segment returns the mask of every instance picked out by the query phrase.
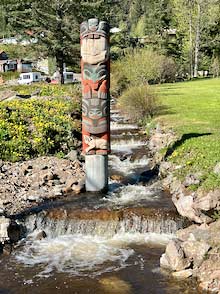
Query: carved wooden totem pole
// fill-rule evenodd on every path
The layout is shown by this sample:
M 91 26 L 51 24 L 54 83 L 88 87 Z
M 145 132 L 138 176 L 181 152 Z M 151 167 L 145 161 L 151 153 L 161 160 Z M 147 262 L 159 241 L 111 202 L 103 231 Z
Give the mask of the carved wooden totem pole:
M 110 151 L 110 97 L 109 93 L 110 79 L 109 41 L 109 27 L 108 23 L 94 18 L 82 23 L 80 28 L 81 50 L 82 93 L 83 95 L 82 102 L 82 132 L 83 152 L 85 156 L 86 182 L 86 191 L 99 191 L 106 190 L 108 185 L 108 154 Z

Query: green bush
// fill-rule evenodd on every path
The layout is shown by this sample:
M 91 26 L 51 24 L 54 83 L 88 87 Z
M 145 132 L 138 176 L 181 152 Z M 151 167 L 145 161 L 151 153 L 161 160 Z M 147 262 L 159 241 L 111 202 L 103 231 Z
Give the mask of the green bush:
M 158 109 L 159 105 L 157 96 L 149 85 L 141 85 L 139 86 L 135 86 L 131 87 L 123 93 L 123 94 L 119 99 L 119 106 L 126 115 L 131 119 L 140 123 L 144 123 L 145 121 L 146 120 L 151 119 L 156 113 Z
M 18 79 L 19 75 L 19 73 L 17 72 L 10 71 L 8 72 L 0 73 L 0 76 L 2 76 L 3 80 L 6 81 L 14 79 Z
M 140 50 L 135 50 L 131 53 L 129 53 L 124 57 L 120 60 L 116 61 L 112 66 L 112 92 L 116 94 L 120 95 L 123 90 L 127 87 L 132 86 L 138 86 L 142 84 L 152 84 L 164 82 L 171 82 L 175 80 L 175 75 L 177 70 L 175 63 L 172 59 L 162 55 L 154 51 L 150 50 L 142 49 L 138 49 Z
M 70 100 L 65 100 L 57 98 L 51 99 L 36 99 L 20 100 L 18 99 L 7 102 L 2 102 L 0 105 L 0 155 L 1 159 L 11 161 L 17 161 L 32 158 L 40 155 L 44 155 L 60 153 L 67 153 L 70 148 L 74 146 L 74 139 L 71 133 L 75 130 L 78 130 L 80 126 L 80 122 L 76 120 L 72 121 L 71 114 L 74 111 L 79 111 L 79 104 Z

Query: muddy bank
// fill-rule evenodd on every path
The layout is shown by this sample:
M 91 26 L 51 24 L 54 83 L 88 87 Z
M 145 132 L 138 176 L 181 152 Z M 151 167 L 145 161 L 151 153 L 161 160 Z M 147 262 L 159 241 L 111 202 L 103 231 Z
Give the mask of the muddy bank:
M 215 293 L 220 293 L 220 240 L 219 236 L 220 220 L 215 221 L 211 216 L 215 210 L 219 211 L 220 205 L 220 190 L 217 189 L 213 191 L 205 192 L 199 189 L 196 191 L 190 191 L 187 187 L 193 184 L 199 184 L 199 178 L 197 174 L 189 174 L 182 182 L 174 176 L 174 172 L 181 167 L 172 164 L 164 159 L 160 152 L 161 149 L 169 146 L 176 141 L 175 135 L 172 131 L 168 132 L 164 132 L 158 127 L 153 133 L 149 142 L 149 146 L 154 157 L 155 164 L 159 165 L 159 173 L 164 189 L 169 190 L 172 196 L 172 200 L 177 210 L 180 215 L 189 219 L 193 224 L 187 228 L 179 230 L 176 234 L 176 238 L 168 243 L 165 253 L 161 256 L 160 263 L 161 267 L 169 271 L 172 276 L 178 279 L 186 279 L 190 277 L 194 277 L 198 279 L 199 285 L 201 289 Z

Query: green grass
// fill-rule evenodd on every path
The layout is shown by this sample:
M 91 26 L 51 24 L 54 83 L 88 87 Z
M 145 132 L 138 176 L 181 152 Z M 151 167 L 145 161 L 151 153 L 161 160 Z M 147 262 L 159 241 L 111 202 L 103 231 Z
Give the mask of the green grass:
M 188 173 L 199 173 L 201 181 L 200 186 L 203 190 L 208 190 L 220 187 L 220 176 L 215 174 L 213 170 L 217 162 L 220 162 L 220 79 L 204 79 L 194 81 L 170 84 L 164 84 L 156 87 L 162 103 L 166 108 L 165 112 L 157 117 L 156 121 L 160 123 L 166 129 L 173 129 L 177 134 L 180 140 L 173 147 L 171 154 L 166 159 L 178 165 L 182 167 L 175 173 L 182 181 Z M 193 185 L 192 189 L 198 188 Z

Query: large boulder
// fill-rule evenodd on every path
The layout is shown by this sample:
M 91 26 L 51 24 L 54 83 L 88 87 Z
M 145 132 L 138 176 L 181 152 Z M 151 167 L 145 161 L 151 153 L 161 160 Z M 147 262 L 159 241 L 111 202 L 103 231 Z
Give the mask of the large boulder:
M 161 267 L 174 271 L 179 271 L 184 270 L 190 267 L 191 263 L 190 259 L 188 259 L 185 255 L 183 250 L 181 246 L 181 241 L 177 240 L 171 240 L 168 244 L 166 248 L 165 254 L 163 254 L 160 260 L 160 263 Z

